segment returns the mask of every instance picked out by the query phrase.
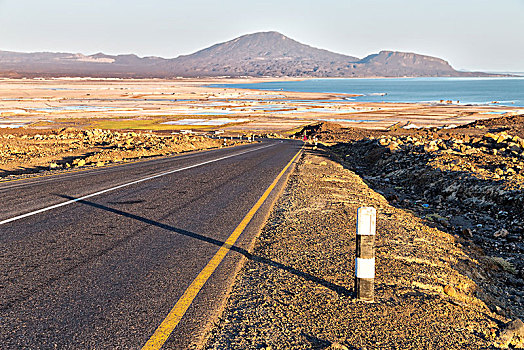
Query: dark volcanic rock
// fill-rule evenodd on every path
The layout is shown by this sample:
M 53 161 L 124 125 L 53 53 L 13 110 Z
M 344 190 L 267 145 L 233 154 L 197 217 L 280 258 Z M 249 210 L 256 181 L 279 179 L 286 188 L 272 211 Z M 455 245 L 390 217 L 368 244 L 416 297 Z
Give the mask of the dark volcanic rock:
M 382 194 L 393 204 L 410 210 L 426 220 L 427 224 L 453 234 L 465 245 L 484 253 L 484 259 L 494 266 L 489 276 L 474 277 L 477 284 L 496 297 L 498 301 L 490 303 L 510 317 L 524 315 L 523 292 L 524 278 L 524 141 L 521 124 L 503 124 L 508 121 L 521 122 L 523 116 L 514 116 L 473 123 L 458 129 L 428 130 L 402 130 L 371 136 L 364 138 L 355 138 L 352 131 L 337 130 L 327 134 L 317 132 L 310 135 L 323 141 L 327 140 L 334 145 L 329 148 L 352 169 L 356 170 L 370 186 Z M 513 134 L 502 130 L 512 130 Z

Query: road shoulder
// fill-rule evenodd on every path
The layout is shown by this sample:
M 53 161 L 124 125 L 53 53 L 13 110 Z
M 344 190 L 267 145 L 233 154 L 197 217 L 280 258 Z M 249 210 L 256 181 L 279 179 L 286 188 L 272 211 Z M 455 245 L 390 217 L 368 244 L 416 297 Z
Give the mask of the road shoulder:
M 384 197 L 370 189 L 357 175 L 311 149 L 301 158 L 283 194 L 275 206 L 252 251 L 252 255 L 238 274 L 223 314 L 209 335 L 205 349 L 315 349 L 336 348 L 340 349 L 381 348 L 491 348 L 498 330 L 507 320 L 491 311 L 479 297 L 482 292 L 469 276 L 474 271 L 484 272 L 474 255 L 466 251 L 453 236 L 428 226 L 407 211 L 390 206 Z M 377 258 L 376 302 L 371 304 L 355 302 L 352 296 L 354 265 L 356 211 L 359 206 L 374 206 L 377 210 Z

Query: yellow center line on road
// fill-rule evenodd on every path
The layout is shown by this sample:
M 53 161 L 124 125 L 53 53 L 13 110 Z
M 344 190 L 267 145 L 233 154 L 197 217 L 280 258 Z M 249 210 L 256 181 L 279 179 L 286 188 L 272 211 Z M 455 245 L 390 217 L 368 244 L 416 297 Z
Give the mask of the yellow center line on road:
M 303 149 L 303 146 L 283 169 L 255 204 L 249 211 L 218 251 L 193 281 L 156 330 L 143 347 L 142 350 L 160 349 L 167 340 L 180 321 L 191 304 L 206 282 L 217 268 L 221 262 L 247 226 L 258 210 L 268 197 L 286 171 L 297 158 Z

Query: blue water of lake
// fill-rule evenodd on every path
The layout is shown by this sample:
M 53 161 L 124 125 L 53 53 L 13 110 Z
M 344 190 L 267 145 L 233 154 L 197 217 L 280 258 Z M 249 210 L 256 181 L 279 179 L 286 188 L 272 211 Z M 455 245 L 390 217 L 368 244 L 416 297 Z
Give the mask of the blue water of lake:
M 359 78 L 345 79 L 310 79 L 299 81 L 282 81 L 242 84 L 215 84 L 211 87 L 225 87 L 278 91 L 314 92 L 352 94 L 362 95 L 357 97 L 350 97 L 346 99 L 358 102 L 424 102 L 437 103 L 442 100 L 451 100 L 455 103 L 465 104 L 496 105 L 524 107 L 524 77 L 508 78 L 385 78 L 363 79 Z

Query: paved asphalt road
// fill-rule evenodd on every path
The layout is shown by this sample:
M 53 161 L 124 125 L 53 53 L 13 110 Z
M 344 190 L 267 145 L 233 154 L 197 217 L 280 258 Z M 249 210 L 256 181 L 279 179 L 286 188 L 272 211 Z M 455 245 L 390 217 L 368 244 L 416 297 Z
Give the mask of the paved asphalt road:
M 141 348 L 151 336 L 186 289 L 302 145 L 297 142 L 264 141 L 260 143 L 177 156 L 112 167 L 11 182 L 0 183 L 0 345 L 2 349 L 21 348 L 98 349 L 115 348 L 132 349 Z M 195 299 L 163 348 L 184 349 L 196 342 L 219 308 L 241 256 L 262 224 L 276 193 L 275 189 L 236 243 L 234 251 L 230 251 Z M 19 216 L 44 208 L 76 199 L 120 185 L 184 167 L 190 168 L 132 184 L 25 217 Z

